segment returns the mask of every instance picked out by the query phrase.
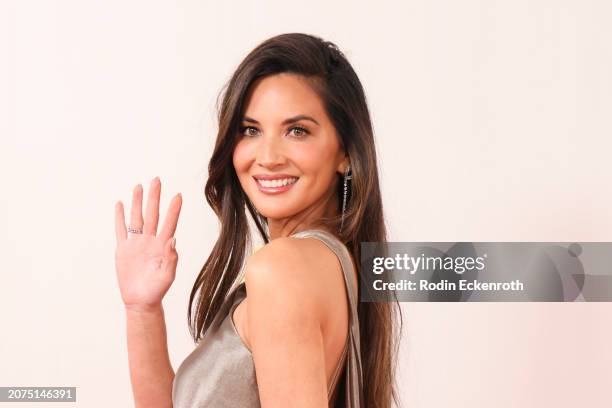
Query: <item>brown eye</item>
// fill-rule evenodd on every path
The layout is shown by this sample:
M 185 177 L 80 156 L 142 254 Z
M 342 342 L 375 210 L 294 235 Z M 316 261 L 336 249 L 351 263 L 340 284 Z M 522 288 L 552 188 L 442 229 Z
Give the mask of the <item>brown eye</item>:
M 297 126 L 290 128 L 290 131 L 294 131 L 293 134 L 295 137 L 300 138 L 305 137 L 309 132 L 305 128 Z
M 257 134 L 253 132 L 249 132 L 252 130 L 256 131 L 258 130 L 254 127 L 250 126 L 245 126 L 241 127 L 241 134 L 245 136 L 253 136 Z

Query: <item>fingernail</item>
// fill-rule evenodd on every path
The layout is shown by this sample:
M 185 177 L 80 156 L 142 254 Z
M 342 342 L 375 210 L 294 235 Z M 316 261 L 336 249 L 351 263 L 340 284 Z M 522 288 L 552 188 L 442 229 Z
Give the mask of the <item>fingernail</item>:
M 175 249 L 176 245 L 176 239 L 174 236 L 172 239 L 172 244 L 171 242 L 172 249 Z

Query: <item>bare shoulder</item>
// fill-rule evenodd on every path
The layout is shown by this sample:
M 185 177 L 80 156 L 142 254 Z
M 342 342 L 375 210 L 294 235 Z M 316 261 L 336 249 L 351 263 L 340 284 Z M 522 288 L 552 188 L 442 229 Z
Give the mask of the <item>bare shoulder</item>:
M 332 349 L 324 328 L 331 306 L 337 300 L 330 296 L 331 291 L 324 275 L 335 275 L 323 269 L 333 268 L 334 256 L 312 239 L 290 237 L 274 239 L 250 257 L 245 266 L 245 282 L 247 290 L 245 317 L 246 338 L 251 349 L 256 370 L 258 388 L 262 406 L 278 406 L 278 401 L 293 401 L 310 402 L 312 406 L 325 406 L 327 377 L 333 363 L 328 357 Z
M 322 242 L 314 238 L 283 237 L 275 239 L 264 246 L 250 257 L 245 268 L 245 282 L 250 304 L 257 299 L 265 299 L 276 302 L 282 302 L 284 306 L 296 305 L 307 313 L 315 312 L 318 317 L 323 318 L 330 305 L 336 299 L 338 286 L 343 290 L 344 286 L 341 277 L 339 261 L 334 253 Z

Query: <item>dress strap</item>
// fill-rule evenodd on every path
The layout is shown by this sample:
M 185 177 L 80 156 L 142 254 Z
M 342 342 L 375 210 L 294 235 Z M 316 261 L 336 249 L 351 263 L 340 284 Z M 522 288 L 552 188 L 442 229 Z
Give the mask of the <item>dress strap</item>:
M 350 338 L 347 336 L 340 360 L 337 365 L 332 376 L 332 379 L 328 391 L 330 400 L 335 390 L 336 385 L 340 376 L 341 369 L 346 359 L 347 354 L 348 354 Z
M 307 229 L 291 235 L 293 237 L 302 238 L 309 237 L 317 238 L 329 247 L 336 255 L 340 261 L 347 288 L 351 311 L 357 316 L 357 295 L 354 290 L 355 277 L 354 268 L 349 251 L 343 243 L 335 236 L 327 231 L 316 229 Z

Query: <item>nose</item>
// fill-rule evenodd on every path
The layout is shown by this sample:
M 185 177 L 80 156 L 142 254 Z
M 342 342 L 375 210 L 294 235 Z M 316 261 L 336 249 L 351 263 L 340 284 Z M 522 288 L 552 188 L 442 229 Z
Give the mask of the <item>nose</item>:
M 257 147 L 256 160 L 258 165 L 268 168 L 272 168 L 278 165 L 285 164 L 286 160 L 280 138 L 273 136 L 267 137 L 265 136 L 260 138 L 260 142 Z

